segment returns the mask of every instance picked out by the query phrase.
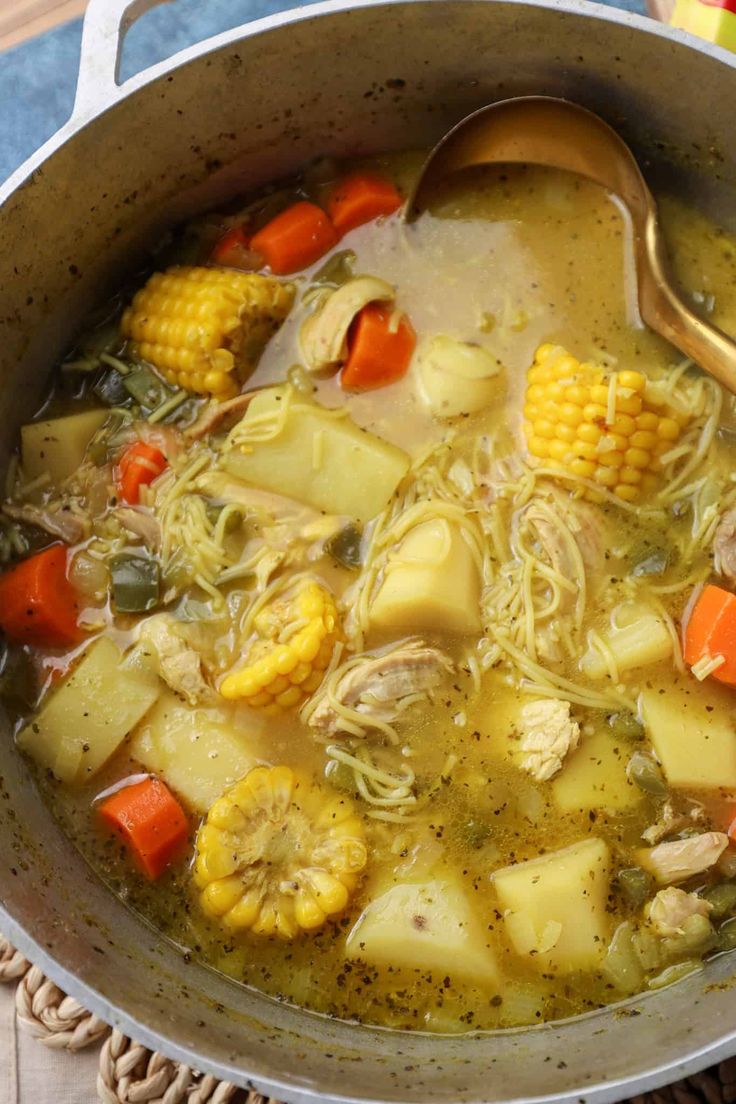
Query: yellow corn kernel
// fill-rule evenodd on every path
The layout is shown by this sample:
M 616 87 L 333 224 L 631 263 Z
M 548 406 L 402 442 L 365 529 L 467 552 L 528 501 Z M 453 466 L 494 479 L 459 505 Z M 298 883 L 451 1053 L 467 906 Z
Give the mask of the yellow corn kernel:
M 297 776 L 288 766 L 257 767 L 216 800 L 197 836 L 194 882 L 200 892 L 200 903 L 204 913 L 219 920 L 230 931 L 249 930 L 258 935 L 295 939 L 301 930 L 313 931 L 344 910 L 367 863 L 366 833 L 350 799 Z M 227 819 L 233 827 L 224 831 L 213 826 L 213 818 L 219 823 Z M 219 852 L 226 851 L 230 859 L 224 866 Z
M 579 362 L 573 357 L 568 354 L 564 354 L 556 360 L 554 367 L 554 372 L 557 380 L 570 379 L 574 377 L 579 367 Z
M 551 382 L 544 387 L 544 399 L 549 402 L 553 402 L 557 404 L 561 403 L 564 399 L 565 388 L 559 382 Z
M 533 384 L 527 388 L 526 397 L 527 401 L 531 403 L 538 403 L 544 400 L 547 393 L 547 389 L 546 385 L 538 384 Z
M 548 378 L 547 370 L 543 367 L 539 366 L 532 366 L 527 373 L 527 380 L 529 385 L 540 384 L 546 382 Z
M 584 415 L 580 406 L 570 402 L 565 402 L 559 407 L 558 416 L 561 422 L 571 427 L 577 427 L 583 420 Z
M 597 467 L 593 479 L 602 486 L 608 488 L 613 488 L 618 482 L 618 473 L 614 468 Z
M 587 478 L 592 478 L 596 470 L 596 465 L 593 461 L 580 458 L 570 460 L 569 467 L 570 472 L 574 475 Z
M 532 425 L 532 430 L 533 434 L 544 438 L 551 439 L 555 437 L 555 426 L 553 422 L 547 419 L 541 418 L 537 418 L 535 422 Z
M 636 467 L 624 466 L 618 470 L 618 477 L 621 483 L 635 485 L 642 483 L 643 474 L 642 470 Z
M 587 441 L 583 441 L 576 439 L 571 446 L 571 452 L 574 457 L 592 461 L 596 459 L 598 454 L 597 445 L 591 443 Z
M 629 484 L 622 483 L 614 486 L 614 494 L 618 497 L 627 502 L 633 502 L 638 496 L 639 488 Z
M 636 417 L 636 426 L 638 430 L 656 431 L 660 418 L 655 412 L 645 410 Z
M 590 402 L 584 407 L 583 412 L 585 420 L 590 423 L 604 425 L 606 420 L 606 407 L 598 403 Z
M 629 446 L 629 439 L 622 434 L 612 431 L 606 433 L 599 444 L 599 451 L 614 450 L 625 451 Z
M 616 469 L 622 466 L 624 462 L 623 454 L 616 450 L 601 451 L 600 448 L 597 453 L 598 462 L 603 466 Z
M 624 396 L 617 392 L 616 399 L 616 413 L 622 413 L 634 417 L 641 413 L 643 404 L 641 397 L 637 395 Z
M 599 425 L 588 422 L 578 426 L 577 433 L 578 438 L 593 445 L 597 444 L 603 434 L 603 430 Z
M 550 442 L 542 437 L 534 436 L 528 439 L 528 447 L 531 454 L 537 458 L 544 459 L 549 456 L 549 450 Z
M 532 423 L 540 416 L 540 407 L 536 404 L 526 403 L 523 409 L 524 416 Z
M 549 455 L 553 460 L 564 461 L 571 451 L 569 443 L 555 439 L 549 443 Z
M 269 277 L 227 269 L 181 266 L 154 274 L 136 294 L 121 318 L 121 335 L 129 341 L 132 354 L 146 361 L 163 374 L 168 381 L 194 393 L 208 394 L 220 399 L 236 394 L 240 384 L 252 371 L 265 345 L 282 323 L 292 306 L 296 288 Z
M 643 374 L 633 370 L 622 370 L 617 375 L 617 386 L 632 390 L 639 393 L 643 392 L 647 380 Z
M 632 447 L 626 450 L 624 454 L 624 460 L 626 465 L 634 468 L 643 469 L 647 467 L 651 458 L 651 454 L 644 450 Z
M 592 402 L 600 404 L 606 410 L 609 399 L 609 385 L 598 384 L 590 387 L 590 397 Z
M 651 450 L 657 441 L 657 435 L 651 431 L 646 431 L 638 430 L 630 436 L 629 442 L 632 447 L 638 448 L 646 450 Z
M 334 599 L 324 587 L 308 579 L 289 597 L 278 599 L 260 611 L 254 622 L 254 627 L 260 638 L 250 647 L 245 668 L 230 673 L 223 680 L 219 691 L 228 700 L 240 699 L 252 707 L 270 713 L 300 706 L 320 683 L 331 658 L 335 645 L 342 637 Z M 277 637 L 292 625 L 300 625 L 284 645 L 279 643 Z
M 565 398 L 566 402 L 572 403 L 578 406 L 583 407 L 590 399 L 590 389 L 584 385 L 578 384 L 574 384 L 568 386 L 565 390 Z
M 677 421 L 672 418 L 662 417 L 659 421 L 657 428 L 657 433 L 660 438 L 670 442 L 676 441 L 680 433 L 680 427 Z
M 559 440 L 566 442 L 568 444 L 576 440 L 576 431 L 575 427 L 561 422 L 555 428 L 555 437 Z
M 626 437 L 630 437 L 635 432 L 636 426 L 636 420 L 629 414 L 617 411 L 613 422 L 610 427 L 611 431 Z
M 546 342 L 538 347 L 535 354 L 535 361 L 539 364 L 543 364 L 560 348 Z

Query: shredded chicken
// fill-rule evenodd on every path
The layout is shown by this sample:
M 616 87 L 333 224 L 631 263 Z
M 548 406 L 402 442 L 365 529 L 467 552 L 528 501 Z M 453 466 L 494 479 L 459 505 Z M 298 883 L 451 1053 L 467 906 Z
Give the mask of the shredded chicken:
M 527 703 L 520 712 L 521 750 L 524 754 L 521 764 L 522 768 L 527 771 L 538 781 L 547 781 L 560 771 L 566 755 L 580 744 L 580 727 L 570 716 L 570 702 L 553 699 L 540 699 Z
M 599 570 L 605 554 L 605 534 L 599 518 L 587 504 L 579 502 L 569 506 L 560 518 L 562 526 L 555 525 L 546 512 L 532 500 L 525 513 L 525 520 L 536 537 L 544 555 L 554 570 L 568 579 L 575 579 L 579 574 L 573 558 L 573 550 L 564 535 L 567 529 L 572 536 L 583 563 L 589 574 L 594 574 Z M 561 595 L 560 613 L 575 603 L 575 594 L 564 590 Z
M 708 917 L 712 908 L 711 903 L 694 893 L 689 893 L 675 887 L 669 887 L 658 892 L 647 908 L 647 918 L 658 935 L 669 937 L 685 934 L 684 924 L 692 916 Z
M 263 388 L 255 388 L 249 391 L 222 402 L 213 399 L 201 413 L 194 423 L 185 430 L 185 436 L 190 440 L 199 440 L 219 428 L 222 423 L 234 415 L 240 415 L 245 411 L 254 397 Z
M 378 656 L 366 656 L 360 664 L 350 666 L 336 684 L 333 695 L 339 703 L 365 716 L 367 721 L 394 722 L 401 713 L 419 698 L 426 697 L 440 685 L 444 676 L 452 672 L 453 665 L 444 653 L 417 640 L 411 640 Z M 331 735 L 341 730 L 341 716 L 325 693 L 308 718 L 309 725 L 324 734 Z
M 713 540 L 714 568 L 717 573 L 724 576 L 731 582 L 736 582 L 736 508 L 732 508 L 725 513 L 718 524 Z
M 140 642 L 150 647 L 160 676 L 174 692 L 186 698 L 190 705 L 194 705 L 209 696 L 210 691 L 202 672 L 200 656 L 184 639 L 177 629 L 176 620 L 170 614 L 160 614 L 149 618 L 141 625 Z
M 641 864 L 652 873 L 660 884 L 669 884 L 683 881 L 712 867 L 718 860 L 729 844 L 728 835 L 718 832 L 706 832 L 683 839 L 661 843 L 647 851 L 639 852 Z
M 120 507 L 115 512 L 115 516 L 123 527 L 132 534 L 141 538 L 148 547 L 154 551 L 160 549 L 161 539 L 161 527 L 157 518 L 147 510 L 143 510 L 132 507 Z
M 359 276 L 348 281 L 329 295 L 318 309 L 302 323 L 299 337 L 301 354 L 307 369 L 315 373 L 335 371 L 347 355 L 347 336 L 350 325 L 358 313 L 370 302 L 394 300 L 395 289 L 385 281 L 371 276 Z
M 651 845 L 657 844 L 670 835 L 692 826 L 703 819 L 704 811 L 703 806 L 692 802 L 690 809 L 686 812 L 678 812 L 672 800 L 666 800 L 660 819 L 654 824 L 650 825 L 642 834 L 642 838 Z
M 51 506 L 41 507 L 30 504 L 17 505 L 7 502 L 2 508 L 2 512 L 9 518 L 41 529 L 51 535 L 59 538 L 66 544 L 73 545 L 85 540 L 91 532 L 91 520 L 87 514 L 64 505 L 55 508 Z

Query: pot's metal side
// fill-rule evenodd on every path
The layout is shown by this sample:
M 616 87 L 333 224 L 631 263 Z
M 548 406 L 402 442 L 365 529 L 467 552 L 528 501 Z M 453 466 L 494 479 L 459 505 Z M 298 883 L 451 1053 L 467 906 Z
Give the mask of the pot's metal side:
M 736 175 L 736 143 L 727 113 L 712 110 L 733 95 L 734 64 L 641 20 L 575 3 L 539 4 L 438 0 L 394 5 L 325 6 L 270 20 L 196 50 L 136 81 L 138 90 L 83 127 L 70 133 L 0 209 L 0 246 L 13 268 L 0 291 L 0 370 L 3 418 L 0 440 L 7 447 L 17 423 L 36 403 L 49 364 L 79 324 L 80 314 L 133 265 L 156 227 L 229 193 L 291 170 L 308 156 L 427 144 L 466 111 L 490 100 L 522 92 L 545 92 L 577 98 L 619 125 L 635 146 L 651 148 L 652 135 L 665 143 L 657 155 L 666 167 L 673 149 L 688 178 L 706 181 L 726 207 Z M 316 1018 L 250 993 L 192 963 L 112 897 L 86 867 L 44 808 L 7 734 L 0 758 L 0 924 L 67 990 L 141 1041 L 216 1074 L 296 1102 L 311 1100 L 412 1101 L 613 1100 L 699 1067 L 731 1050 L 736 1013 L 731 961 L 724 958 L 672 989 L 617 1010 L 556 1026 L 479 1039 L 391 1035 Z M 701 148 L 689 150 L 691 133 L 699 135 Z M 708 148 L 718 151 L 715 175 Z

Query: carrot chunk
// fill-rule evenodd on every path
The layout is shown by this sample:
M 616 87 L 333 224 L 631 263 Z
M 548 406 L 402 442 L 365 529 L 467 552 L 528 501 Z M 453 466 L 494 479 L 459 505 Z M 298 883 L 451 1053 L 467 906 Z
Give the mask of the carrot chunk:
M 355 172 L 348 175 L 336 184 L 329 193 L 326 205 L 328 213 L 336 229 L 341 235 L 380 216 L 386 216 L 393 213 L 401 206 L 402 200 L 401 195 L 390 181 L 377 174 L 368 172 Z
M 251 240 L 251 248 L 262 256 L 274 274 L 283 275 L 296 272 L 315 262 L 337 243 L 339 236 L 330 220 L 321 208 L 307 201 L 299 201 L 280 213 L 255 234 Z
M 148 485 L 163 472 L 167 465 L 166 457 L 159 449 L 142 441 L 137 441 L 126 449 L 119 461 L 117 468 L 117 483 L 120 496 L 123 501 L 132 505 L 138 504 L 140 500 L 140 490 L 142 486 Z
M 187 818 L 181 806 L 165 784 L 156 778 L 148 778 L 140 782 L 124 787 L 113 794 L 100 805 L 98 811 L 103 822 L 121 837 L 139 869 L 151 880 L 158 878 L 180 851 L 188 836 Z
M 226 267 L 243 268 L 251 267 L 254 255 L 250 247 L 249 240 L 242 226 L 235 226 L 226 232 L 213 248 L 210 259 L 215 264 Z
M 348 357 L 341 375 L 341 385 L 344 389 L 362 391 L 378 388 L 394 382 L 402 377 L 408 369 L 416 342 L 415 332 L 408 318 L 402 314 L 397 319 L 395 310 L 379 303 L 371 303 L 362 309 L 350 329 Z
M 714 585 L 709 585 L 704 588 L 693 609 L 686 627 L 685 636 L 684 659 L 691 667 L 703 660 L 723 658 L 723 662 L 712 671 L 712 678 L 736 687 L 736 595 Z
M 72 645 L 80 641 L 84 634 L 77 624 L 79 609 L 76 591 L 66 577 L 66 548 L 59 543 L 23 561 L 0 576 L 0 628 L 12 643 L 56 647 Z

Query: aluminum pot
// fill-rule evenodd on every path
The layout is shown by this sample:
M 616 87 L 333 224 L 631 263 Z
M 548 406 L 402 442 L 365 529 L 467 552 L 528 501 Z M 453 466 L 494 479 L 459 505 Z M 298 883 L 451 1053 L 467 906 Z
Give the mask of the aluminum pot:
M 73 336 L 84 313 L 136 262 L 152 232 L 219 199 L 293 170 L 314 153 L 345 154 L 428 144 L 469 109 L 515 93 L 567 95 L 600 112 L 623 132 L 653 176 L 664 174 L 670 186 L 693 194 L 724 221 L 736 224 L 736 57 L 650 21 L 575 0 L 430 0 L 390 3 L 339 0 L 265 19 L 214 38 L 118 86 L 115 77 L 121 32 L 156 0 L 92 0 L 85 23 L 78 93 L 73 118 L 0 190 L 0 251 L 5 260 L 0 300 L 1 449 L 6 456 L 20 420 L 34 411 L 54 359 Z M 247 991 L 187 957 L 115 898 L 75 851 L 42 803 L 5 724 L 0 758 L 0 929 L 63 988 L 97 1014 L 150 1047 L 226 1079 L 288 1101 L 404 1101 L 409 1102 L 612 1101 L 675 1079 L 736 1052 L 736 990 L 732 957 L 722 957 L 673 987 L 576 1020 L 486 1036 L 439 1037 L 395 1033 L 328 1020 Z

